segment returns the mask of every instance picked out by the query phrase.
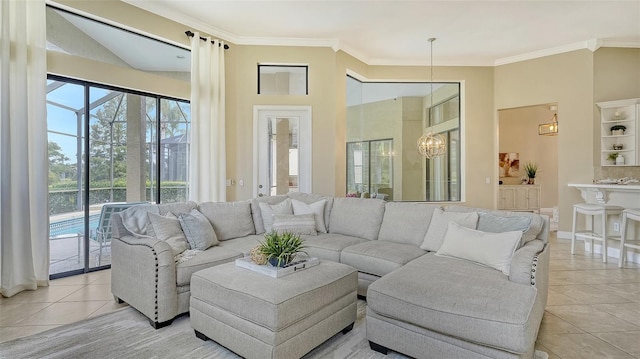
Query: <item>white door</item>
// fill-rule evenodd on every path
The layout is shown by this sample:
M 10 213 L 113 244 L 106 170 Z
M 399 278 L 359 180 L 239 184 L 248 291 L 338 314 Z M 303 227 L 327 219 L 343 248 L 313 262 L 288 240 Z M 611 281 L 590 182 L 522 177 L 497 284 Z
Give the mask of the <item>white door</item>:
M 311 106 L 254 106 L 254 154 L 253 158 L 254 166 L 254 197 L 285 194 L 289 192 L 311 192 Z

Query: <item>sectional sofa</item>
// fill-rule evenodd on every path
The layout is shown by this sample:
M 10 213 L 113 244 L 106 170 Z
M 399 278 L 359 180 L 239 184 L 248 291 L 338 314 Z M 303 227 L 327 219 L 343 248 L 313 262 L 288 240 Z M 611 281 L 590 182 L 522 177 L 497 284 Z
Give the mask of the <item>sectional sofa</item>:
M 418 358 L 533 358 L 535 342 L 547 299 L 549 255 L 549 223 L 547 217 L 531 213 L 506 212 L 455 205 L 443 207 L 436 204 L 385 201 L 378 199 L 336 198 L 304 193 L 291 193 L 285 196 L 262 197 L 246 201 L 198 204 L 191 202 L 161 205 L 146 204 L 113 215 L 112 262 L 112 293 L 117 300 L 125 301 L 149 318 L 155 328 L 170 324 L 177 315 L 188 312 L 191 275 L 197 271 L 246 256 L 268 230 L 293 230 L 303 234 L 309 256 L 350 265 L 358 270 L 358 294 L 367 299 L 367 337 L 372 349 L 385 353 L 389 349 Z M 190 225 L 198 221 L 210 223 L 211 230 Z M 187 236 L 187 245 L 177 243 L 174 234 Z

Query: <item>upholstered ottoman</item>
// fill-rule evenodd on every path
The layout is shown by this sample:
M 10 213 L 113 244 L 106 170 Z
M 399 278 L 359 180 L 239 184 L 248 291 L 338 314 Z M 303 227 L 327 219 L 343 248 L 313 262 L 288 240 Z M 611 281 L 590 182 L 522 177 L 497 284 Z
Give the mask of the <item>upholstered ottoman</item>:
M 351 330 L 356 319 L 357 283 L 357 271 L 351 266 L 322 260 L 318 265 L 280 278 L 273 278 L 229 263 L 202 270 L 193 274 L 191 281 L 190 320 L 197 337 L 204 340 L 211 339 L 239 355 L 248 358 L 299 358 L 340 331 L 345 333 Z

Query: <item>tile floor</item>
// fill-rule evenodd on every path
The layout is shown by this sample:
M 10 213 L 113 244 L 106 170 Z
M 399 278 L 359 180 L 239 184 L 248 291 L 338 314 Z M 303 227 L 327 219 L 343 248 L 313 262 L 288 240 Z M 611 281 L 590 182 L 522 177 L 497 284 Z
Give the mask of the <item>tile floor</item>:
M 610 258 L 609 263 L 603 265 L 601 256 L 585 252 L 580 245 L 574 257 L 570 253 L 570 242 L 564 239 L 558 240 L 552 231 L 551 242 L 551 261 L 548 303 L 539 333 L 537 347 L 549 353 L 549 359 L 590 358 L 640 358 L 640 265 L 631 263 L 620 270 L 617 266 L 617 260 Z M 52 286 L 34 291 L 23 292 L 11 298 L 0 298 L 0 342 L 32 334 L 72 322 L 118 309 L 125 305 L 119 305 L 114 302 L 110 292 L 110 270 L 50 281 Z

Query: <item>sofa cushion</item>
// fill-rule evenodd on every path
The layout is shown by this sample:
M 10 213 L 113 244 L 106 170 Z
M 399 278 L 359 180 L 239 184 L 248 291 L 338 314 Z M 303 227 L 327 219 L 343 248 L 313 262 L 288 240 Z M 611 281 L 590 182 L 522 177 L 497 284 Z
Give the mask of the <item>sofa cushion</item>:
M 236 238 L 220 242 L 219 246 L 221 246 L 238 252 L 243 253 L 244 256 L 248 256 L 252 248 L 260 244 L 260 242 L 264 240 L 264 233 L 259 235 L 251 235 L 243 237 Z
M 322 259 L 330 260 L 336 262 L 340 262 L 341 251 L 345 248 L 358 243 L 366 242 L 367 240 L 361 238 L 336 234 L 330 234 L 332 233 L 324 234 L 321 233 L 316 236 L 302 236 L 302 238 L 305 242 L 305 250 L 310 257 L 316 257 Z
M 341 234 L 358 237 L 370 240 L 377 239 L 385 208 L 385 201 L 377 199 L 339 198 L 335 198 L 332 210 L 329 229 L 331 233 Z
M 219 242 L 211 224 L 205 216 L 196 209 L 192 209 L 189 213 L 180 213 L 179 218 L 180 224 L 191 249 L 205 250 L 210 247 L 218 244 Z
M 433 216 L 423 242 L 419 248 L 430 251 L 437 251 L 441 246 L 448 228 L 449 222 L 454 222 L 468 228 L 476 228 L 478 218 L 478 214 L 474 212 L 465 213 L 461 212 L 444 212 L 441 208 L 436 208 L 433 212 Z
M 433 211 L 441 206 L 421 203 L 399 202 L 386 202 L 383 219 L 377 240 L 382 240 L 408 244 L 419 246 L 422 244 L 433 215 Z
M 251 200 L 251 211 L 255 229 L 257 234 L 261 234 L 265 232 L 263 221 L 262 214 L 259 203 L 265 203 L 273 205 L 279 203 L 288 198 L 286 195 L 278 195 L 276 196 L 266 196 L 255 198 Z
M 274 215 L 273 230 L 279 233 L 288 232 L 300 235 L 317 235 L 316 226 L 316 220 L 314 214 L 308 213 L 309 214 L 294 215 L 278 214 Z
M 192 274 L 200 270 L 225 263 L 233 261 L 237 258 L 242 258 L 243 254 L 235 250 L 218 246 L 217 246 L 201 252 L 186 261 L 176 264 L 176 282 L 177 286 L 182 286 L 190 284 Z
M 189 245 L 181 227 L 179 219 L 170 212 L 163 216 L 153 213 L 147 213 L 148 219 L 150 224 L 147 228 L 147 234 L 165 242 L 171 247 L 174 256 L 175 256 L 185 251 L 189 246 Z
M 414 324 L 434 331 L 484 345 L 490 346 L 516 353 L 525 353 L 533 344 L 539 324 L 532 316 L 537 291 L 535 287 L 512 282 L 502 273 L 491 268 L 477 265 L 472 262 L 437 256 L 429 253 L 410 262 L 403 267 L 384 276 L 370 285 L 367 294 L 367 304 L 370 309 L 383 316 Z
M 264 232 L 271 232 L 273 228 L 274 215 L 289 215 L 293 214 L 291 199 L 287 198 L 286 199 L 276 204 L 272 204 L 261 202 L 259 204 L 260 211 L 263 224 Z
M 311 204 L 317 202 L 321 200 L 328 200 L 324 208 L 324 215 L 325 227 L 327 231 L 329 231 L 330 223 L 330 218 L 333 206 L 334 199 L 333 197 L 318 195 L 319 194 L 296 192 L 289 192 L 287 195 L 289 198 L 298 200 L 307 204 Z
M 446 256 L 468 260 L 496 269 L 509 276 L 510 264 L 515 251 L 519 246 L 523 232 L 520 230 L 496 233 L 485 232 L 463 227 L 454 222 L 450 222 L 442 245 L 435 255 Z
M 369 241 L 347 247 L 341 252 L 340 262 L 355 267 L 358 271 L 381 276 L 385 275 L 401 267 L 410 261 L 428 252 L 420 249 L 413 245 L 383 241 Z
M 235 202 L 207 202 L 199 204 L 199 211 L 209 219 L 218 238 L 218 240 L 222 241 L 234 238 L 243 237 L 248 235 L 255 234 L 255 228 L 251 213 L 250 201 L 237 201 Z
M 327 233 L 325 221 L 324 216 L 324 210 L 327 203 L 326 199 L 319 200 L 319 201 L 308 204 L 298 200 L 292 198 L 293 213 L 296 215 L 313 214 L 315 222 L 315 230 L 322 233 Z

